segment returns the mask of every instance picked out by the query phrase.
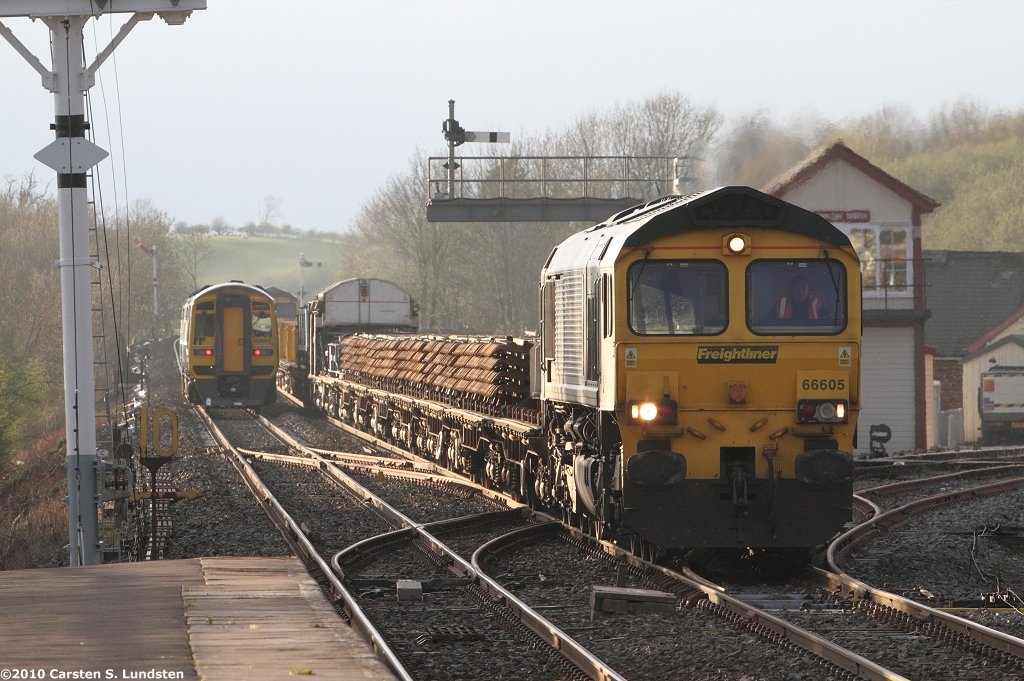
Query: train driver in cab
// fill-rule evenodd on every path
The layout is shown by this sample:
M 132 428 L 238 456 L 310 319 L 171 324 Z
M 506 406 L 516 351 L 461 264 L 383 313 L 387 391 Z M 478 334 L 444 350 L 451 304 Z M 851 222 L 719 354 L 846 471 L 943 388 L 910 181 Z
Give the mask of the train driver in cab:
M 776 318 L 780 320 L 789 320 L 798 321 L 817 320 L 824 317 L 821 300 L 810 290 L 810 283 L 805 275 L 796 275 L 792 280 L 788 294 L 779 297 L 774 308 Z

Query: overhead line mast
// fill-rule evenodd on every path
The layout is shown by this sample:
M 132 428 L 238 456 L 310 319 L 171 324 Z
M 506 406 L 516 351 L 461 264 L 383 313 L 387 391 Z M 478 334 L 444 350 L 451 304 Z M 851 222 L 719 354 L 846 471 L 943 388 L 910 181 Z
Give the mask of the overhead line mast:
M 0 34 L 41 75 L 43 87 L 54 95 L 56 140 L 34 156 L 57 173 L 62 314 L 69 521 L 69 554 L 71 566 L 101 563 L 98 528 L 97 449 L 94 360 L 90 269 L 96 265 L 89 254 L 87 172 L 109 154 L 86 138 L 85 93 L 94 85 L 96 71 L 138 22 L 150 20 L 156 13 L 169 25 L 182 25 L 194 10 L 206 10 L 206 0 L 119 0 L 114 7 L 112 0 L 4 0 L 0 5 L 0 17 L 25 17 L 41 20 L 50 30 L 52 68 L 48 71 L 41 61 L 0 21 Z M 83 31 L 89 19 L 112 13 L 132 14 L 107 47 L 97 54 L 92 64 L 85 65 Z

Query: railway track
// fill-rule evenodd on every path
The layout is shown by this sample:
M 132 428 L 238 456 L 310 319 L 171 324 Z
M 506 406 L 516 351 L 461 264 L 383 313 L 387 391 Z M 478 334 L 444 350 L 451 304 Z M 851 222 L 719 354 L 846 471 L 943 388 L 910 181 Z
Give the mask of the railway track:
M 857 671 L 859 675 L 870 678 L 937 680 L 975 678 L 1018 679 L 1024 669 L 1021 640 L 897 595 L 873 588 L 847 575 L 815 569 L 808 573 L 791 576 L 785 583 L 729 584 L 725 591 L 754 609 L 768 613 L 777 620 L 871 661 L 884 672 Z
M 1002 508 L 1019 508 L 1024 478 L 1010 476 L 1021 471 L 1014 465 L 891 484 L 860 492 L 865 521 L 835 540 L 827 553 L 831 570 L 814 569 L 771 582 L 743 582 L 738 572 L 723 580 L 727 592 L 755 608 L 768 610 L 781 619 L 872 660 L 899 679 L 1019 678 L 1024 670 L 1021 612 L 977 606 L 993 605 L 974 600 L 970 609 L 941 609 L 940 590 L 928 576 L 942 574 L 948 564 L 927 553 L 923 547 L 889 543 L 879 548 L 872 545 L 881 537 L 918 537 L 922 531 L 898 533 L 892 529 L 942 509 L 952 517 L 965 513 L 963 503 L 995 502 L 1002 493 Z M 893 577 L 918 586 L 893 593 L 868 585 L 885 583 Z M 868 578 L 861 575 L 867 566 L 873 567 L 878 555 L 888 556 L 889 577 L 873 570 Z M 883 511 L 878 504 L 899 499 L 903 503 Z M 1006 576 L 1017 584 L 1024 576 L 1024 570 Z M 917 571 L 925 563 L 931 565 L 931 572 Z M 856 552 L 868 553 L 868 558 L 855 559 Z M 935 525 L 945 526 L 949 519 L 939 519 Z M 844 569 L 865 580 L 849 575 Z
M 963 626 L 956 620 L 938 622 L 926 611 L 904 612 L 888 594 L 879 591 L 874 599 L 866 598 L 871 588 L 854 580 L 843 582 L 843 577 L 823 573 L 815 578 L 817 604 L 809 607 L 804 600 L 788 603 L 797 614 L 773 621 L 767 610 L 786 610 L 783 606 L 759 604 L 748 596 L 737 603 L 722 601 L 726 597 L 712 589 L 693 600 L 706 608 L 721 612 L 723 617 L 739 617 L 745 626 L 762 633 L 766 639 L 786 641 L 786 645 L 827 654 L 817 663 L 818 671 L 826 670 L 839 676 L 850 674 L 867 678 L 930 678 L 913 674 L 914 664 L 906 665 L 909 676 L 903 676 L 877 661 L 885 660 L 888 665 L 898 668 L 910 655 L 901 651 L 887 657 L 887 650 L 902 651 L 908 647 L 907 641 L 930 641 L 933 636 L 948 643 L 949 658 L 924 652 L 917 666 L 922 669 L 945 668 L 949 659 L 973 658 L 978 668 L 1006 668 L 1011 676 L 1019 671 L 1017 641 L 998 633 L 988 634 L 983 627 Z M 874 514 L 882 510 L 878 504 L 902 496 L 927 494 L 928 490 L 975 486 L 981 481 L 1004 479 L 1020 472 L 1020 465 L 995 459 L 978 462 L 959 462 L 957 467 L 969 469 L 932 478 L 925 482 L 904 482 L 877 488 L 862 497 L 877 500 L 864 506 Z M 638 636 L 633 641 L 636 648 L 645 647 L 648 668 L 658 668 L 649 652 L 652 641 L 659 638 Z M 834 623 L 829 624 L 829 617 L 845 622 L 859 621 L 858 625 L 846 626 L 847 635 L 838 634 Z M 570 631 L 589 630 L 593 625 L 577 624 L 566 625 Z M 824 630 L 831 638 L 813 633 L 819 622 L 825 622 Z M 750 664 L 759 665 L 765 656 L 762 651 Z M 630 646 L 630 636 L 612 637 Z M 670 640 L 687 640 L 687 634 L 666 637 Z M 800 615 L 807 619 L 807 627 L 797 626 Z M 918 624 L 919 619 L 931 623 L 922 630 Z M 589 613 L 585 603 L 582 607 L 577 599 L 576 608 Z M 645 641 L 644 646 L 636 645 L 637 638 Z M 608 642 L 596 637 L 598 644 Z M 949 467 L 938 463 L 939 470 Z M 572 565 L 584 564 L 577 560 Z
M 267 469 L 302 470 L 303 474 L 291 473 L 279 485 L 304 498 L 330 496 L 314 488 L 308 477 L 323 473 L 384 489 L 355 491 L 359 506 L 372 505 L 390 527 L 405 527 L 383 535 L 374 529 L 357 531 L 370 537 L 331 559 L 345 591 L 346 610 L 361 613 L 354 621 L 365 618 L 370 640 L 387 649 L 397 663 L 416 665 L 405 669 L 415 677 L 434 674 L 439 666 L 461 658 L 478 659 L 479 647 L 487 647 L 489 664 L 495 653 L 488 647 L 500 642 L 499 649 L 516 651 L 504 662 L 494 662 L 501 669 L 519 668 L 526 677 L 567 678 L 565 663 L 541 657 L 536 646 L 546 640 L 542 649 L 560 651 L 583 678 L 661 678 L 679 668 L 678 654 L 651 655 L 651 641 L 659 641 L 676 650 L 680 642 L 702 637 L 698 651 L 707 647 L 707 614 L 696 608 L 677 608 L 677 592 L 696 605 L 699 586 L 684 581 L 676 583 L 669 607 L 691 629 L 666 633 L 663 622 L 643 611 L 624 615 L 634 620 L 629 626 L 599 614 L 603 627 L 627 634 L 578 641 L 551 619 L 550 605 L 540 599 L 539 608 L 469 560 L 484 543 L 493 551 L 510 537 L 520 547 L 524 540 L 513 532 L 494 538 L 505 523 L 528 528 L 537 525 L 536 514 L 528 510 L 482 513 L 477 509 L 453 509 L 450 497 L 441 505 L 448 520 L 433 519 L 438 505 L 417 500 L 418 490 L 468 484 L 405 468 L 399 459 L 389 459 L 382 468 L 375 465 L 378 455 L 342 456 L 335 462 L 286 439 L 279 445 L 260 444 L 266 451 L 245 450 L 244 460 L 265 478 Z M 773 670 L 786 669 L 841 678 L 848 675 L 842 668 L 822 658 L 807 659 L 806 651 L 789 643 L 780 646 L 771 636 L 758 638 L 756 625 L 731 622 L 727 612 L 716 617 L 724 635 L 710 640 L 736 643 L 723 657 L 758 642 L 753 655 L 732 660 L 728 666 L 732 670 L 756 670 L 768 658 Z M 581 585 L 590 583 L 580 577 L 579 543 L 592 541 L 546 518 L 548 526 L 575 538 L 566 547 L 564 582 Z M 666 584 L 680 578 L 604 544 L 594 555 L 604 556 L 614 575 L 626 559 Z M 440 583 L 446 604 L 435 601 L 423 606 L 426 619 L 416 619 L 410 605 L 397 598 L 400 580 L 419 595 Z M 314 519 L 293 519 L 282 526 L 296 528 L 326 558 L 327 547 L 342 543 L 325 535 L 325 527 Z M 632 653 L 616 656 L 620 664 L 632 665 L 624 676 L 591 647 L 615 656 L 609 644 Z M 532 634 L 496 633 L 490 621 L 494 619 L 528 629 Z M 554 559 L 552 547 L 541 539 L 539 556 L 550 573 Z M 495 503 L 501 496 L 481 488 L 475 494 L 462 497 Z M 642 651 L 648 661 L 640 668 L 632 658 Z M 714 667 L 719 656 L 696 652 Z M 576 631 L 595 631 L 598 626 L 575 624 Z M 356 573 L 354 566 L 367 564 L 380 567 Z M 516 650 L 515 641 L 524 642 L 527 650 Z M 386 549 L 397 545 L 404 547 L 398 553 Z M 494 604 L 501 604 L 500 614 L 493 614 Z M 587 610 L 587 593 L 583 593 L 583 610 Z M 415 511 L 420 522 L 408 516 Z M 392 502 L 413 507 L 397 508 Z
M 746 603 L 741 599 L 732 597 L 729 593 L 705 584 L 704 590 L 694 591 L 694 587 L 686 587 L 677 601 L 678 613 L 700 611 L 710 618 L 712 609 L 720 611 L 720 617 L 732 618 L 740 629 L 731 637 L 716 641 L 707 636 L 676 641 L 674 650 L 667 646 L 669 659 L 676 661 L 677 670 L 682 667 L 678 662 L 682 649 L 693 655 L 701 655 L 708 659 L 734 659 L 743 653 L 736 650 L 753 647 L 757 651 L 768 650 L 759 642 L 773 637 L 780 642 L 772 645 L 781 646 L 796 646 L 806 634 L 792 623 L 783 621 L 777 624 L 770 619 L 775 613 L 771 604 Z M 246 536 L 240 531 L 237 523 L 229 523 L 225 535 L 220 535 L 219 525 L 229 518 L 247 517 L 241 514 L 243 505 L 255 507 L 260 516 L 264 514 L 258 509 L 264 506 L 262 501 L 245 501 L 230 492 L 231 480 L 219 477 L 211 483 L 216 486 L 208 489 L 197 483 L 181 482 L 180 475 L 192 473 L 192 465 L 202 460 L 203 464 L 214 463 L 223 457 L 201 454 L 180 461 L 176 473 L 179 477 L 177 488 L 195 487 L 204 489 L 204 495 L 199 502 L 183 502 L 176 505 L 176 524 L 170 539 L 171 548 L 176 550 L 175 556 L 207 555 L 193 552 L 202 549 L 197 547 L 208 546 L 210 536 L 235 539 Z M 355 456 L 342 458 L 341 464 L 371 464 L 375 462 L 382 463 L 381 468 L 389 467 L 401 470 L 427 472 L 423 468 L 406 462 L 395 456 L 386 456 L 373 447 L 370 452 L 362 448 L 371 446 L 356 443 L 347 437 L 341 437 L 336 430 L 322 428 L 323 421 L 318 417 L 314 420 L 320 425 L 314 430 L 302 431 L 307 440 L 304 445 L 317 450 L 325 459 L 330 452 L 345 450 Z M 832 652 L 822 656 L 830 660 L 828 668 L 816 662 L 815 672 L 805 678 L 874 678 L 864 671 L 851 671 L 844 663 L 832 660 Z M 204 518 L 203 524 L 199 526 L 203 528 L 205 543 L 182 543 L 182 532 L 186 530 L 191 538 L 197 530 L 181 525 L 178 515 L 185 513 L 186 517 L 194 519 L 201 511 Z M 260 522 L 250 521 L 246 524 L 253 526 L 252 541 L 261 546 L 255 550 L 264 555 L 283 555 L 266 536 Z M 470 538 L 464 543 L 459 539 L 444 535 L 444 530 L 438 525 L 432 529 L 440 541 L 448 544 L 461 555 L 467 555 L 478 539 Z M 617 584 L 622 562 L 615 562 L 615 568 L 606 568 L 605 576 L 587 583 L 582 570 L 577 570 L 576 582 L 584 585 L 606 583 Z M 271 414 L 275 422 L 288 424 L 293 420 L 303 420 L 298 411 L 287 409 L 282 405 L 276 405 L 274 409 L 265 409 L 264 413 Z M 586 627 L 591 626 L 589 622 L 584 625 L 565 625 L 565 633 L 585 642 L 590 634 Z M 765 679 L 784 679 L 795 678 L 786 669 L 783 663 L 761 676 Z M 654 581 L 655 589 L 670 591 L 677 577 L 669 571 L 662 568 L 664 581 Z M 255 442 L 250 442 L 253 451 L 268 449 L 275 450 L 277 454 L 287 454 L 289 447 Z M 385 521 L 378 519 L 373 521 L 377 526 L 360 533 L 362 539 L 392 526 Z M 911 466 L 891 466 L 884 479 L 891 480 L 898 475 L 906 475 Z M 546 608 L 542 602 L 535 602 L 540 612 L 551 619 L 555 619 L 555 613 L 563 611 L 564 607 Z M 642 658 L 650 657 L 651 643 L 656 640 L 653 636 L 648 642 L 637 647 L 637 655 Z M 956 467 L 963 468 L 970 464 L 950 463 L 929 466 L 934 469 Z M 902 645 L 901 633 L 892 632 L 892 640 L 887 645 L 897 646 Z M 1015 613 L 1011 615 L 1005 611 L 987 611 L 1005 618 L 1020 616 Z M 299 522 L 288 533 L 304 535 Z M 880 505 L 876 504 L 880 511 L 882 506 L 888 508 L 891 502 L 879 498 Z M 703 677 L 698 674 L 692 674 L 692 678 L 722 678 L 711 674 Z M 973 678 L 972 670 L 966 669 L 961 678 Z M 576 566 L 589 566 L 590 560 L 578 561 Z M 327 547 L 320 545 L 321 558 L 328 555 L 329 551 L 322 551 Z M 809 639 L 803 644 L 812 649 L 816 644 Z M 313 533 L 315 540 L 323 528 L 316 527 Z M 638 673 L 628 673 L 628 678 L 639 678 Z M 368 504 L 360 501 L 361 509 L 366 510 Z M 214 524 L 207 520 L 211 515 L 217 519 Z M 584 608 L 589 619 L 589 602 Z M 897 676 L 881 676 L 876 678 L 900 678 Z M 985 461 L 995 460 L 986 453 Z M 992 678 L 1000 678 L 999 672 L 992 674 Z M 190 550 L 194 553 L 181 554 L 182 550 Z M 732 676 L 743 678 L 741 671 Z M 247 456 L 248 460 L 255 461 L 255 456 Z M 432 645 L 443 645 L 440 639 Z M 328 585 L 327 589 L 333 594 L 333 587 Z M 183 422 L 188 422 L 187 415 L 183 415 Z M 490 535 L 486 533 L 479 539 L 485 539 Z M 187 424 L 182 431 L 192 429 Z M 252 555 L 245 552 L 239 555 Z M 232 552 L 240 549 L 233 547 Z M 279 536 L 276 543 L 281 543 Z M 319 549 L 314 545 L 314 552 Z M 331 560 L 324 560 L 327 565 Z M 578 598 L 586 599 L 577 594 Z M 250 513 L 245 509 L 244 514 Z M 782 606 L 773 606 L 777 609 Z
M 867 596 L 872 590 L 862 583 L 817 575 L 814 606 L 802 600 L 786 604 L 730 593 L 676 575 L 606 548 L 581 549 L 590 541 L 555 523 L 539 532 L 547 537 L 526 543 L 522 538 L 493 537 L 504 532 L 503 524 L 523 522 L 512 512 L 500 521 L 486 520 L 480 509 L 462 514 L 473 518 L 457 522 L 451 519 L 450 501 L 439 502 L 440 515 L 449 518 L 431 528 L 429 540 L 407 529 L 386 535 L 389 539 L 365 540 L 387 528 L 402 526 L 403 520 L 381 521 L 381 526 L 354 533 L 355 548 L 334 555 L 341 542 L 323 543 L 323 527 L 314 522 L 298 522 L 301 533 L 310 538 L 324 561 L 333 564 L 354 601 L 360 602 L 374 636 L 415 660 L 421 675 L 436 674 L 446 656 L 469 656 L 497 640 L 504 645 L 518 638 L 504 629 L 493 629 L 495 615 L 479 620 L 492 603 L 501 603 L 505 612 L 536 612 L 538 623 L 534 626 L 518 624 L 539 633 L 550 644 L 564 647 L 571 640 L 582 660 L 595 659 L 604 669 L 581 672 L 581 678 L 662 678 L 668 668 L 678 668 L 681 659 L 701 679 L 701 663 L 736 674 L 760 674 L 763 678 L 948 678 L 941 675 L 943 668 L 963 669 L 966 664 L 997 671 L 993 678 L 1021 673 L 1015 645 L 996 633 L 994 646 L 957 624 L 953 628 L 928 616 L 905 611 L 890 595 Z M 441 489 L 466 483 L 441 478 L 427 464 L 418 464 L 371 447 L 360 454 L 305 447 L 300 443 L 273 445 L 251 443 L 242 456 L 259 470 L 285 466 L 322 477 L 321 469 L 338 469 L 344 476 L 379 488 L 380 494 L 397 503 L 412 503 L 412 509 L 398 509 L 383 499 L 372 504 L 406 518 L 405 527 L 429 525 L 438 520 L 411 498 L 425 482 Z M 588 587 L 640 589 L 674 594 L 672 612 L 601 613 L 590 604 Z M 498 665 L 533 677 L 541 669 L 563 669 L 565 662 L 540 662 L 535 647 Z M 519 547 L 520 555 L 532 553 L 540 568 L 500 569 L 503 541 Z M 922 483 L 932 488 L 1011 474 L 1012 468 L 951 476 Z M 558 561 L 551 534 L 565 533 L 566 572 L 559 578 L 554 567 Z M 400 581 L 422 600 L 413 606 L 398 600 Z M 700 639 L 694 659 L 680 657 L 680 642 Z M 405 563 L 378 546 L 405 545 L 399 554 L 419 558 L 402 568 Z M 913 494 L 906 483 L 866 495 L 883 501 L 892 490 Z M 418 607 L 425 612 L 425 620 L 400 617 L 403 608 Z M 462 522 L 487 528 L 463 538 Z M 296 482 L 285 485 L 309 497 L 309 489 Z M 937 641 L 945 644 L 949 659 L 935 653 Z M 355 495 L 354 503 L 362 509 L 371 497 Z M 495 493 L 483 489 L 468 496 L 484 498 Z M 522 640 L 538 646 L 537 633 Z M 630 565 L 626 574 L 648 574 L 623 578 L 623 565 Z M 606 561 L 595 577 L 588 570 Z M 923 652 L 916 662 L 911 654 L 915 647 Z M 444 613 L 444 624 L 437 624 L 437 613 Z M 408 516 L 419 508 L 420 520 Z M 915 675 L 914 669 L 928 670 L 926 675 Z M 365 614 L 367 602 L 375 615 Z
M 949 488 L 936 492 L 932 479 L 907 489 L 904 485 L 895 490 L 901 503 L 852 530 L 835 543 L 832 560 L 835 566 L 871 584 L 878 584 L 909 599 L 942 609 L 1016 637 L 1024 637 L 1024 603 L 1020 598 L 1024 575 L 1024 557 L 1021 552 L 1024 496 L 1024 477 L 1000 477 L 981 476 L 971 484 L 961 479 Z
M 453 636 L 449 632 L 479 630 L 486 621 L 495 617 L 507 622 L 500 637 L 484 637 L 495 649 L 488 654 L 488 667 L 491 663 L 518 670 L 523 678 L 535 678 L 534 672 L 546 670 L 553 678 L 622 678 L 581 648 L 566 645 L 546 646 L 531 630 L 551 628 L 544 618 L 528 609 L 514 609 L 471 594 L 477 581 L 472 568 L 423 529 L 423 519 L 477 516 L 504 504 L 502 496 L 469 483 L 416 471 L 374 466 L 363 461 L 341 464 L 329 460 L 293 441 L 282 441 L 280 446 L 262 446 L 269 451 L 243 453 L 218 432 L 218 440 L 237 459 L 239 468 L 297 550 L 315 570 L 353 622 L 401 678 L 421 678 L 453 655 L 452 642 L 479 639 Z M 354 544 L 365 548 L 374 536 L 393 537 L 385 531 L 394 528 L 397 534 L 408 533 L 411 542 L 421 547 L 412 552 L 435 564 L 434 570 L 449 572 L 460 565 L 466 576 L 467 599 L 477 605 L 449 609 L 427 608 L 427 621 L 434 622 L 436 629 L 410 621 L 411 611 L 407 606 L 400 631 L 382 634 L 377 625 L 388 620 L 365 608 L 342 577 L 345 573 L 331 569 L 327 562 L 338 548 Z M 357 515 L 371 515 L 380 526 L 352 528 Z M 405 654 L 395 653 L 390 638 L 399 641 L 414 634 L 414 648 L 395 646 Z M 487 666 L 475 665 L 476 673 L 459 678 L 493 678 Z M 431 656 L 427 647 L 443 639 L 447 645 Z M 379 489 L 372 491 L 358 482 L 357 477 Z M 531 517 L 534 513 L 520 508 L 513 513 Z M 280 500 L 275 495 L 275 489 L 288 491 Z M 458 624 L 454 618 L 461 617 L 466 623 Z M 303 502 L 302 512 L 293 510 Z M 337 525 L 345 526 L 340 534 Z
M 768 678 L 786 668 L 784 676 L 808 674 L 847 678 L 869 671 L 865 678 L 888 678 L 883 669 L 874 669 L 871 662 L 826 641 L 782 623 L 765 627 L 765 613 L 721 594 L 718 590 L 682 578 L 632 557 L 607 545 L 581 557 L 580 545 L 592 541 L 577 534 L 574 540 L 559 542 L 567 553 L 564 577 L 537 578 L 544 585 L 539 594 L 527 591 L 525 600 L 515 593 L 516 581 L 505 585 L 496 575 L 492 598 L 514 603 L 519 611 L 542 610 L 554 623 L 539 618 L 536 632 L 560 631 L 549 643 L 562 646 L 568 641 L 603 660 L 611 660 L 607 673 L 614 667 L 631 670 L 628 678 L 662 678 L 679 667 L 679 641 L 702 641 L 688 667 L 696 670 L 703 664 L 721 668 L 724 658 L 735 674 L 756 671 Z M 624 615 L 633 621 L 626 624 L 598 611 L 589 602 L 588 593 L 579 593 L 585 585 L 598 583 L 580 575 L 581 566 L 605 562 L 604 582 L 616 589 L 623 582 L 622 568 L 630 560 L 635 571 L 649 575 L 636 584 L 669 588 L 672 627 L 660 619 L 667 613 L 634 612 Z M 430 565 L 405 573 L 395 566 L 404 562 L 393 558 L 376 558 L 369 563 L 387 566 L 380 570 L 385 576 L 353 572 L 353 566 L 367 561 L 362 552 L 381 553 L 376 541 L 389 545 L 400 541 L 394 536 L 385 540 L 369 540 L 335 559 L 338 572 L 349 576 L 355 585 L 367 589 L 375 606 L 396 606 L 398 599 L 379 598 L 380 592 L 398 594 L 400 580 L 407 583 L 412 594 L 421 594 L 424 583 L 451 586 L 451 582 L 435 576 Z M 462 546 L 442 566 L 463 564 L 460 574 L 485 576 L 496 571 L 490 564 L 504 541 L 522 547 L 524 540 L 513 533 L 493 540 L 486 549 L 475 552 L 473 567 L 468 569 L 457 555 L 467 556 L 474 545 Z M 482 635 L 477 627 L 440 629 L 420 637 L 420 644 L 457 640 L 479 641 Z M 371 483 L 381 478 L 373 464 L 379 457 L 375 454 L 364 457 L 341 457 L 357 476 L 362 472 Z M 557 552 L 543 540 L 535 550 L 542 567 L 529 574 L 551 573 Z M 543 594 L 559 584 L 578 593 L 566 603 L 550 603 Z M 437 547 L 430 539 L 411 553 L 437 562 L 424 547 Z M 707 653 L 706 647 L 712 642 L 725 648 L 720 655 Z M 407 479 L 429 475 L 423 472 L 400 471 Z M 708 636 L 709 621 L 722 629 L 718 635 Z M 409 630 L 399 626 L 389 638 L 399 638 Z M 393 458 L 386 465 L 392 469 L 406 465 Z M 671 649 L 660 656 L 655 652 L 659 643 Z M 751 655 L 737 657 L 737 650 L 753 650 Z M 614 631 L 614 636 L 594 634 L 602 629 Z M 579 643 L 570 638 L 574 633 L 586 635 Z M 414 543 L 414 539 L 403 535 L 400 543 Z M 560 532 L 574 534 L 569 529 L 553 524 Z M 563 630 L 556 627 L 568 613 Z M 476 561 L 488 562 L 487 573 Z M 386 613 L 382 618 L 385 623 L 394 622 Z M 398 498 L 407 499 L 410 493 L 402 491 Z M 643 651 L 643 661 L 636 659 L 637 651 Z M 454 609 L 480 607 L 463 605 Z

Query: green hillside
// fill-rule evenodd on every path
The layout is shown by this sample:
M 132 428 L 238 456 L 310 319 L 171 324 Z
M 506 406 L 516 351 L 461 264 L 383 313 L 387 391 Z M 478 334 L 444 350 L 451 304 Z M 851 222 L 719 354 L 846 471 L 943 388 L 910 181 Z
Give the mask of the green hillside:
M 209 236 L 209 255 L 199 263 L 199 285 L 234 280 L 265 286 L 274 286 L 298 294 L 301 283 L 306 292 L 305 300 L 335 281 L 345 278 L 338 273 L 342 245 L 340 241 L 335 242 L 301 237 Z M 313 265 L 299 268 L 300 254 Z

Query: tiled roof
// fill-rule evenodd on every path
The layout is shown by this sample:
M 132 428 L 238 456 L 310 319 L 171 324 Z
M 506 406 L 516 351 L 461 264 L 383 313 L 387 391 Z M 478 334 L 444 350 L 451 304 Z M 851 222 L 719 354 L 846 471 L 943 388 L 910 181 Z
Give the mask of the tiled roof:
M 925 324 L 925 343 L 936 348 L 938 357 L 964 357 L 974 343 L 1022 312 L 1024 301 L 1024 254 L 964 251 L 927 251 L 923 252 L 925 272 L 925 303 L 932 314 Z

